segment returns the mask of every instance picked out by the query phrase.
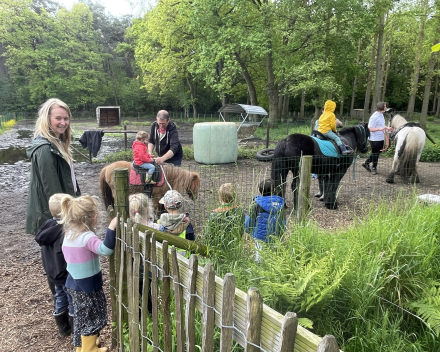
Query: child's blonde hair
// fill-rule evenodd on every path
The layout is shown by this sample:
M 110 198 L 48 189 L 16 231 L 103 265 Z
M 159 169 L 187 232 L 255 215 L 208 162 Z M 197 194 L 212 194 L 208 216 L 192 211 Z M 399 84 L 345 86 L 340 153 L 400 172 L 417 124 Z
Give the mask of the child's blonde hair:
M 99 202 L 97 198 L 89 195 L 86 195 L 74 198 L 68 194 L 61 199 L 61 221 L 58 223 L 64 224 L 64 229 L 67 239 L 72 241 L 85 231 L 93 231 L 93 227 L 96 222 L 96 217 L 98 213 Z
M 53 194 L 49 199 L 49 203 L 48 201 L 50 211 L 52 216 L 56 218 L 60 218 L 61 216 L 61 201 L 63 197 L 67 196 L 67 194 L 61 193 L 55 193 L 57 194 Z
M 139 131 L 136 135 L 136 140 L 141 141 L 143 139 L 148 139 L 149 137 L 148 133 L 144 131 Z
M 141 193 L 137 193 L 129 196 L 129 213 L 136 223 L 141 223 L 144 218 L 148 221 L 155 221 L 154 210 L 153 205 L 151 201 L 145 194 Z
M 226 203 L 224 204 L 230 203 L 235 201 L 237 196 L 236 191 L 234 184 L 230 183 L 225 183 L 220 186 L 218 192 L 219 198 L 221 202 Z

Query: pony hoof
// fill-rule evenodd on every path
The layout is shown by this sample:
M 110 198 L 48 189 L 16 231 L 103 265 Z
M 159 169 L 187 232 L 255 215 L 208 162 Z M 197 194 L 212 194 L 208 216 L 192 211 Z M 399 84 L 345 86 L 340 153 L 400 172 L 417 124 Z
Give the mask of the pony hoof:
M 322 197 L 322 193 L 318 192 L 319 193 L 314 194 L 314 197 L 318 197 L 318 198 Z
M 324 195 L 322 195 L 319 197 L 319 201 L 324 201 Z
M 388 183 L 393 184 L 394 182 L 394 180 L 392 179 L 387 178 L 386 181 Z
M 336 202 L 334 203 L 325 203 L 326 208 L 329 209 L 334 210 L 338 208 L 338 206 Z

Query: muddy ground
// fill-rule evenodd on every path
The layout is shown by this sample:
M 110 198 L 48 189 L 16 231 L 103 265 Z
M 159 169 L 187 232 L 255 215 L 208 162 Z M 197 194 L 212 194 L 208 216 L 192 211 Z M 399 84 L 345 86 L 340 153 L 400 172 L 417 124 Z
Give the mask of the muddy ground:
M 0 173 L 0 330 L 0 351 L 5 352 L 13 352 L 22 350 L 39 352 L 44 351 L 73 351 L 71 339 L 59 337 L 52 315 L 53 310 L 49 292 L 41 263 L 40 250 L 32 236 L 25 234 L 25 220 L 30 168 L 30 162 L 23 157 L 23 149 L 30 144 L 34 121 L 21 121 L 16 127 L 0 136 L 0 154 L 1 158 Z M 378 168 L 379 175 L 374 176 L 359 167 L 361 160 L 357 164 L 354 175 L 351 168 L 344 178 L 339 196 L 339 209 L 335 211 L 328 210 L 314 197 L 310 216 L 322 227 L 328 229 L 348 226 L 357 218 L 366 216 L 369 203 L 379 197 L 394 198 L 399 191 L 410 192 L 412 188 L 398 181 L 395 185 L 389 185 L 383 182 L 392 161 L 382 158 Z M 191 162 L 184 162 L 182 166 L 200 173 L 202 181 L 199 199 L 195 202 L 188 201 L 185 206 L 192 214 L 199 229 L 210 210 L 216 203 L 215 191 L 222 182 L 234 182 L 239 190 L 241 201 L 246 205 L 256 192 L 255 181 L 268 176 L 270 164 L 251 160 L 245 160 L 232 165 L 206 166 Z M 83 157 L 78 156 L 75 166 L 77 177 L 82 193 L 99 195 L 98 175 L 104 164 L 100 163 L 88 164 Z M 421 182 L 415 189 L 418 194 L 429 193 L 438 194 L 440 169 L 438 164 L 423 163 L 419 170 Z M 122 138 L 104 136 L 98 159 L 107 153 L 124 150 L 124 143 Z M 183 144 L 192 144 L 192 125 L 178 123 L 180 138 Z M 96 232 L 102 236 L 106 228 L 104 207 L 101 206 L 101 220 Z M 111 339 L 110 325 L 102 331 L 102 338 L 105 342 L 105 346 L 110 347 Z M 102 259 L 106 293 L 109 301 L 108 289 L 107 259 Z M 77 128 L 86 129 L 97 128 L 76 122 Z M 317 192 L 317 181 L 312 179 L 312 193 Z M 286 200 L 290 206 L 292 201 L 290 195 Z M 74 143 L 75 148 L 80 148 L 79 143 Z

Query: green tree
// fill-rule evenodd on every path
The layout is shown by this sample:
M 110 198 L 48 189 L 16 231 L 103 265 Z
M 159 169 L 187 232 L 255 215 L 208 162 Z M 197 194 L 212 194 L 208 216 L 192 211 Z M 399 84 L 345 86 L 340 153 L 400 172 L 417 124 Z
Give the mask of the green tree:
M 10 0 L 4 0 L 0 5 L 0 26 L 1 40 L 5 47 L 6 64 L 10 72 L 14 84 L 29 92 L 29 104 L 26 108 L 34 108 L 50 97 L 57 96 L 74 108 L 103 100 L 106 95 L 102 62 L 101 49 L 96 39 L 96 34 L 92 26 L 92 16 L 87 6 L 83 3 L 75 4 L 70 12 L 62 8 L 54 14 L 47 12 L 44 7 L 38 7 L 29 0 L 14 1 Z

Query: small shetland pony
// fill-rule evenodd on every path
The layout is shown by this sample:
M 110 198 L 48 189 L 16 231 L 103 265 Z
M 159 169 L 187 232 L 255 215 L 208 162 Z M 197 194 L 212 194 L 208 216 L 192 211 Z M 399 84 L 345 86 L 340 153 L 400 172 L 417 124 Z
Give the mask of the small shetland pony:
M 163 167 L 166 179 L 173 190 L 177 190 L 179 193 L 188 195 L 190 199 L 194 200 L 198 197 L 198 193 L 200 185 L 200 177 L 198 173 L 189 171 L 182 168 L 167 164 L 163 165 Z M 131 169 L 132 163 L 125 161 L 118 161 L 105 166 L 100 173 L 100 186 L 102 195 L 106 208 L 110 205 L 114 205 L 115 194 L 114 177 L 114 170 L 117 168 L 127 168 L 130 173 Z M 170 189 L 166 181 L 160 186 L 152 186 L 152 195 L 153 205 L 157 211 L 159 208 L 159 201 L 168 190 Z M 129 184 L 129 194 L 139 193 L 143 193 L 143 185 L 139 184 Z
M 401 115 L 395 115 L 390 118 L 389 126 L 393 128 L 393 131 L 391 135 L 391 140 L 395 140 L 395 152 L 392 167 L 386 179 L 386 183 L 394 183 L 394 177 L 396 174 L 401 176 L 404 181 L 410 183 L 420 183 L 417 171 L 417 165 L 420 159 L 421 154 L 424 148 L 426 136 L 425 131 L 417 124 L 412 122 L 408 123 Z
M 279 195 L 284 197 L 287 175 L 291 171 L 293 175 L 291 187 L 294 197 L 294 208 L 297 204 L 301 156 L 307 155 L 313 156 L 312 163 L 312 173 L 319 175 L 319 187 L 322 194 L 324 194 L 324 204 L 329 209 L 337 209 L 337 204 L 336 195 L 339 184 L 346 172 L 353 162 L 354 154 L 337 157 L 330 157 L 324 155 L 315 139 L 309 136 L 300 134 L 292 134 L 279 141 L 274 151 L 272 162 L 271 177 L 275 184 Z M 343 128 L 340 132 L 340 137 L 342 142 L 353 150 L 364 154 L 368 149 L 368 144 L 367 139 L 369 135 L 369 131 L 366 123 L 362 123 L 356 126 Z

